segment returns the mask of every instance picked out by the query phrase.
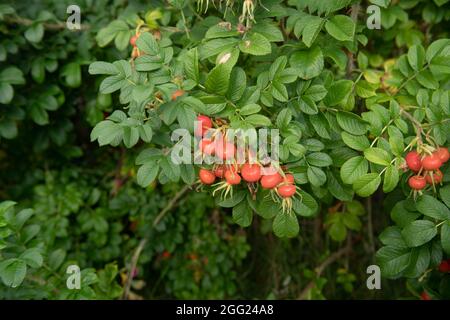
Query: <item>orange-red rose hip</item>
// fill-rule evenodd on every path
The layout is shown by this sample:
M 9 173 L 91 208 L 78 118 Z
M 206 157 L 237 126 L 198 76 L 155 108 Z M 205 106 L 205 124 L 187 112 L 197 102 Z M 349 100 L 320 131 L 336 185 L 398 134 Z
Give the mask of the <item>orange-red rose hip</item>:
M 421 158 L 420 160 L 420 156 L 416 151 L 412 151 L 408 153 L 405 158 L 407 165 L 409 169 L 415 172 L 417 172 L 421 169 L 422 165 Z
M 214 173 L 208 170 L 204 169 L 200 169 L 199 173 L 199 177 L 201 182 L 206 185 L 209 185 L 215 182 L 216 177 Z

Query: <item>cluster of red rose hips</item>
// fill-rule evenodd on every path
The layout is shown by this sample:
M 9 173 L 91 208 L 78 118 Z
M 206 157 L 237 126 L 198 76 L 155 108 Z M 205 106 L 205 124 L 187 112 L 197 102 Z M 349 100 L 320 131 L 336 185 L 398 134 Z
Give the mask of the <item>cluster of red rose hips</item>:
M 232 190 L 232 186 L 238 185 L 243 181 L 251 185 L 254 190 L 259 185 L 264 189 L 273 191 L 279 198 L 283 199 L 283 209 L 290 210 L 292 203 L 291 197 L 295 195 L 297 191 L 293 175 L 279 170 L 280 172 L 273 167 L 269 170 L 270 174 L 263 174 L 263 166 L 258 163 L 253 163 L 247 162 L 241 165 L 237 164 L 235 160 L 236 146 L 231 142 L 225 141 L 221 136 L 217 139 L 205 137 L 205 133 L 213 127 L 213 121 L 208 117 L 204 115 L 198 115 L 197 120 L 201 125 L 197 126 L 195 132 L 196 136 L 202 137 L 199 146 L 202 154 L 216 157 L 227 162 L 227 164 L 215 164 L 212 169 L 201 168 L 199 172 L 199 178 L 201 183 L 205 185 L 211 185 L 215 183 L 216 179 L 224 179 L 214 185 L 218 187 L 213 191 L 213 195 L 219 191 L 224 191 L 225 198 Z
M 440 183 L 444 177 L 440 167 L 450 159 L 450 153 L 446 147 L 440 147 L 430 154 L 424 155 L 419 154 L 417 151 L 412 151 L 407 154 L 405 158 L 406 162 L 408 168 L 416 174 L 411 176 L 408 181 L 409 186 L 415 191 L 419 191 L 425 188 L 427 184 L 434 185 Z

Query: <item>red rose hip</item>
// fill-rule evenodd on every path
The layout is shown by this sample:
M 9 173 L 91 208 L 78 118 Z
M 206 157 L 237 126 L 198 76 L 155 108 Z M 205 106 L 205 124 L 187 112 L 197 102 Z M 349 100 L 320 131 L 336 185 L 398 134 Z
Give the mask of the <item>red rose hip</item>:
M 422 161 L 422 165 L 425 170 L 434 170 L 438 169 L 442 166 L 442 162 L 438 155 L 437 154 L 433 154 L 431 155 L 425 156 Z
M 417 172 L 421 169 L 422 165 L 422 160 L 421 162 L 420 156 L 416 151 L 412 151 L 408 153 L 405 158 L 407 165 L 409 169 L 415 172 Z
M 210 185 L 215 182 L 216 177 L 214 173 L 208 170 L 204 169 L 200 169 L 199 173 L 199 177 L 201 182 L 206 185 Z
M 421 189 L 425 188 L 426 184 L 427 183 L 425 178 L 417 175 L 418 176 L 413 176 L 409 178 L 408 183 L 411 188 L 415 190 L 423 190 Z

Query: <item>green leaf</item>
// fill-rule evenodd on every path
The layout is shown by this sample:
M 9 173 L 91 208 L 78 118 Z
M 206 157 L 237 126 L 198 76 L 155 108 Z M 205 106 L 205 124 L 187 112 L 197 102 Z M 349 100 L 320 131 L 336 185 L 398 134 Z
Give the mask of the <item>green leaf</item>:
M 137 182 L 140 186 L 145 187 L 149 185 L 155 180 L 159 170 L 159 166 L 154 162 L 148 162 L 150 163 L 146 163 L 140 167 L 137 173 Z
M 367 126 L 365 121 L 361 119 L 361 117 L 351 112 L 339 111 L 337 114 L 336 118 L 339 125 L 342 129 L 352 134 L 357 135 L 361 135 L 365 134 L 367 130 Z
M 252 25 L 251 30 L 258 33 L 262 35 L 266 38 L 271 42 L 279 42 L 284 40 L 283 34 L 281 31 L 279 26 L 274 21 L 268 20 L 261 20 L 259 19 L 258 23 Z
M 106 78 L 101 82 L 100 87 L 99 89 L 102 94 L 106 94 L 114 92 L 121 89 L 124 84 L 124 79 L 122 75 L 116 75 L 114 76 L 110 76 Z
M 138 57 L 134 62 L 136 71 L 153 71 L 159 69 L 163 66 L 163 62 L 162 58 L 158 55 L 153 56 L 151 55 L 145 55 Z
M 38 83 L 43 83 L 45 79 L 45 67 L 43 59 L 37 59 L 33 61 L 31 68 L 31 73 L 34 80 Z
M 294 237 L 299 234 L 299 226 L 297 217 L 291 213 L 279 212 L 275 217 L 273 224 L 273 230 L 276 236 L 283 238 L 285 237 L 289 238 Z
M 148 123 L 138 127 L 139 137 L 145 142 L 150 143 L 152 139 L 153 135 L 153 131 L 151 125 Z
M 342 220 L 346 227 L 352 230 L 356 231 L 360 231 L 362 226 L 362 223 L 358 216 L 348 213 L 344 213 L 342 216 Z
M 16 67 L 8 67 L 1 71 L 0 74 L 0 82 L 7 83 L 14 85 L 16 85 L 25 84 L 25 80 L 23 76 L 23 72 L 19 69 Z
M 272 83 L 271 90 L 272 88 L 271 93 L 273 97 L 274 98 L 279 101 L 282 102 L 287 102 L 289 97 L 288 98 L 288 94 L 286 86 L 280 82 L 276 80 L 275 79 Z
M 389 165 L 386 170 L 384 175 L 383 188 L 383 192 L 388 193 L 392 191 L 397 185 L 399 181 L 399 172 L 395 165 Z
M 0 276 L 4 284 L 8 287 L 16 288 L 22 283 L 26 275 L 27 267 L 25 261 L 16 258 L 12 258 L 2 261 L 0 264 Z
M 311 153 L 306 156 L 306 159 L 309 164 L 314 166 L 321 167 L 326 167 L 332 165 L 333 162 L 331 158 L 328 154 L 320 152 L 314 152 L 316 153 Z
M 319 208 L 319 206 L 316 200 L 311 195 L 306 192 L 302 190 L 300 192 L 300 200 L 296 197 L 294 198 L 293 203 L 293 208 L 296 213 L 301 216 L 306 217 L 311 217 L 315 216 L 318 212 Z
M 418 211 L 426 216 L 436 219 L 441 220 L 450 220 L 450 210 L 441 202 L 435 198 L 429 195 L 422 195 L 416 203 L 416 207 Z
M 373 147 L 367 148 L 369 149 L 364 150 L 364 155 L 366 159 L 373 163 L 385 166 L 389 165 L 392 159 L 388 152 L 380 148 Z
M 151 96 L 153 92 L 153 87 L 148 85 L 138 85 L 133 87 L 131 97 L 132 95 L 133 100 L 139 103 L 142 103 L 147 101 Z
M 162 157 L 159 163 L 162 172 L 169 180 L 173 182 L 177 182 L 179 180 L 181 172 L 180 167 L 180 166 L 172 162 L 171 157 Z
M 264 218 L 265 219 L 270 219 L 274 218 L 277 213 L 280 212 L 281 208 L 279 204 L 273 201 L 268 193 L 268 192 L 263 191 L 259 191 L 257 195 L 256 210 L 257 214 Z
M 321 113 L 319 113 L 319 114 L 311 116 L 309 116 L 309 119 L 316 133 L 321 137 L 325 139 L 329 139 L 331 138 L 329 128 L 329 124 L 325 116 Z
M 2 119 L 4 120 L 0 120 L 0 136 L 5 138 L 6 139 L 12 139 L 16 137 L 18 132 L 17 127 L 17 125 L 15 121 L 7 119 Z
M 43 258 L 41 253 L 39 249 L 37 248 L 31 248 L 26 250 L 18 257 L 22 260 L 26 262 L 26 264 L 33 268 L 38 268 L 42 266 L 43 262 Z
M 97 61 L 90 64 L 89 68 L 89 72 L 91 75 L 104 74 L 111 75 L 115 75 L 119 73 L 119 70 L 114 64 L 106 62 L 101 61 Z
M 321 169 L 317 167 L 311 166 L 309 166 L 307 170 L 307 175 L 308 179 L 312 185 L 318 187 L 323 185 L 326 181 L 326 176 L 325 172 Z
M 330 193 L 336 198 L 342 201 L 351 201 L 353 197 L 354 194 L 352 188 L 343 184 L 331 171 L 328 171 L 327 174 L 327 187 Z
M 36 23 L 34 24 L 26 30 L 24 35 L 26 39 L 30 42 L 35 43 L 37 43 L 41 41 L 44 35 L 44 27 L 42 23 Z
M 246 192 L 242 190 L 238 190 L 240 191 L 235 192 L 230 196 L 226 198 L 222 199 L 216 198 L 216 204 L 222 207 L 229 208 L 235 207 L 237 205 L 242 201 L 243 201 L 246 195 Z
M 139 131 L 137 127 L 124 127 L 123 130 L 123 139 L 124 145 L 128 148 L 130 148 L 134 146 L 139 140 Z
M 417 219 L 420 215 L 420 213 L 411 210 L 410 206 L 408 206 L 409 201 L 401 201 L 397 203 L 396 203 L 391 212 L 391 217 L 394 222 L 400 227 L 404 227 L 413 221 Z
M 120 141 L 122 137 L 123 133 L 123 129 L 117 124 L 108 120 L 106 120 L 101 122 L 96 125 L 91 133 L 91 141 L 98 140 L 100 146 L 106 145 L 114 142 L 118 140 Z
M 64 261 L 66 256 L 66 252 L 62 249 L 56 249 L 50 253 L 48 259 L 48 263 L 49 267 L 53 270 L 56 270 L 61 266 Z
M 38 124 L 39 125 L 45 125 L 49 123 L 49 117 L 47 111 L 43 108 L 37 105 L 32 105 L 32 107 L 30 111 L 30 115 L 34 122 Z
M 290 59 L 290 65 L 297 70 L 300 78 L 307 80 L 318 76 L 322 72 L 324 65 L 324 60 L 322 52 L 320 47 L 316 46 L 309 49 L 310 50 L 297 51 L 293 53 Z
M 447 207 L 450 207 L 450 185 L 447 185 L 440 188 L 439 193 L 440 193 L 440 197 L 444 203 L 445 203 Z
M 183 182 L 189 185 L 191 185 L 195 183 L 195 180 L 196 178 L 194 166 L 190 164 L 182 164 L 180 167 L 180 175 Z
M 184 61 L 184 68 L 187 78 L 194 80 L 197 84 L 199 81 L 199 77 L 198 56 L 198 52 L 197 48 L 193 48 L 187 52 Z
M 8 83 L 0 83 L 0 103 L 3 104 L 8 104 L 12 101 L 14 94 L 14 90 L 12 86 Z
M 239 44 L 239 48 L 242 52 L 254 55 L 266 55 L 271 53 L 271 46 L 269 41 L 262 35 L 258 33 L 253 33 L 247 38 L 242 40 Z
M 368 173 L 361 176 L 357 179 L 355 180 L 353 184 L 353 188 L 358 195 L 362 197 L 366 197 L 374 193 L 378 188 L 381 182 L 381 179 L 378 173 Z
M 327 31 L 331 36 L 340 41 L 352 41 L 355 33 L 355 24 L 353 20 L 349 17 L 344 15 L 335 15 L 330 19 L 326 22 L 325 27 Z
M 229 85 L 231 69 L 225 64 L 219 64 L 211 70 L 211 71 L 208 75 L 205 83 L 205 87 L 208 92 L 213 93 L 220 95 L 225 95 L 226 91 L 227 92 Z
M 449 255 L 450 255 L 450 221 L 447 221 L 442 225 L 441 230 L 441 242 L 443 250 Z
M 271 123 L 270 119 L 265 116 L 258 114 L 253 114 L 245 118 L 245 121 L 251 124 L 256 127 L 266 127 L 271 125 Z
M 219 23 L 209 28 L 205 35 L 205 39 L 210 39 L 228 37 L 238 36 L 239 34 L 236 29 L 229 28 L 228 26 Z
M 11 201 L 7 200 L 9 201 L 4 201 L 0 202 L 0 218 L 2 218 L 5 214 L 9 210 L 14 207 L 17 203 L 13 201 Z M 6 222 L 5 222 L 1 220 L 2 222 L 0 225 L 0 227 L 2 227 L 6 225 Z
M 417 278 L 421 276 L 425 272 L 429 266 L 430 262 L 430 251 L 427 245 L 421 247 L 415 248 L 411 250 L 411 256 L 410 261 L 408 267 L 404 272 L 404 276 L 408 278 Z
M 216 55 L 227 50 L 229 50 L 236 46 L 236 45 L 239 41 L 238 39 L 234 38 L 218 38 L 220 39 L 215 39 L 208 41 L 200 47 L 200 51 L 199 51 L 201 59 L 205 59 Z
M 434 58 L 440 54 L 444 49 L 450 45 L 450 39 L 440 39 L 431 43 L 428 47 L 426 51 L 426 59 L 428 63 L 431 63 L 433 59 Z
M 391 147 L 392 152 L 396 155 L 398 156 L 402 156 L 403 155 L 404 145 L 403 140 L 404 142 L 404 138 L 402 133 L 397 127 L 393 126 L 389 126 L 388 129 L 389 139 L 389 143 Z
M 104 47 L 110 43 L 119 33 L 120 32 L 124 32 L 129 31 L 129 28 L 125 21 L 119 20 L 115 20 L 110 23 L 104 28 L 100 29 L 96 36 L 96 40 L 98 44 L 100 47 Z
M 339 242 L 345 240 L 345 239 L 347 235 L 347 230 L 344 224 L 341 220 L 338 220 L 336 221 L 330 225 L 328 232 L 332 239 Z
M 280 56 L 272 63 L 269 69 L 269 80 L 273 80 L 275 77 L 279 76 L 284 69 L 285 69 L 287 62 L 287 57 L 285 56 Z
M 65 66 L 61 74 L 65 77 L 65 81 L 68 87 L 72 88 L 76 88 L 80 86 L 81 84 L 81 69 L 80 64 L 76 63 L 77 62 L 72 62 Z
M 362 151 L 370 147 L 370 143 L 368 139 L 365 135 L 357 135 L 359 136 L 352 135 L 344 131 L 340 134 L 345 144 L 351 148 L 355 150 Z
M 241 201 L 239 204 L 234 207 L 233 208 L 232 213 L 233 221 L 242 227 L 247 227 L 251 225 L 253 217 L 253 213 L 251 209 L 246 201 Z
M 395 226 L 390 226 L 383 230 L 384 231 L 380 234 L 379 238 L 383 245 L 392 246 L 401 248 L 405 248 L 407 247 L 405 242 L 401 234 L 401 230 L 399 227 Z
M 312 85 L 304 92 L 304 96 L 309 98 L 313 100 L 314 101 L 319 101 L 325 98 L 328 92 L 326 88 L 322 85 Z
M 406 248 L 402 248 L 390 246 L 385 246 L 380 249 L 376 254 L 376 260 L 380 267 L 383 276 L 390 278 L 395 278 L 399 277 L 404 270 L 408 267 L 410 259 L 410 250 Z
M 244 92 L 247 85 L 246 76 L 246 75 L 243 69 L 238 67 L 234 67 L 230 75 L 230 78 L 228 90 L 226 95 L 231 101 L 235 102 L 239 100 L 242 96 Z
M 317 16 L 310 15 L 306 18 L 305 25 L 302 31 L 302 39 L 305 44 L 307 47 L 311 47 L 321 30 L 323 25 L 324 19 L 321 18 Z
M 334 106 L 342 104 L 346 102 L 348 98 L 352 91 L 353 86 L 353 82 L 350 80 L 337 80 L 339 81 L 334 81 L 328 89 L 328 92 L 323 102 L 328 106 Z
M 257 113 L 261 110 L 261 106 L 257 104 L 249 104 L 240 109 L 240 114 L 245 116 Z
M 428 70 L 421 70 L 417 75 L 417 80 L 420 84 L 426 88 L 433 90 L 435 90 L 439 89 L 439 82 L 436 80 L 434 75 Z
M 159 46 L 157 42 L 151 33 L 147 32 L 141 33 L 136 42 L 138 49 L 143 51 L 147 54 L 152 55 L 158 55 L 159 53 Z
M 437 233 L 437 229 L 434 223 L 430 221 L 426 220 L 417 220 L 408 224 L 402 231 L 402 235 L 406 243 L 410 247 L 417 247 L 422 245 L 428 242 L 435 237 Z
M 302 97 L 304 98 L 299 98 L 298 103 L 298 105 L 301 111 L 309 115 L 314 115 L 318 113 L 320 111 L 319 110 L 316 104 L 312 99 L 307 96 Z
M 10 224 L 15 230 L 20 231 L 26 223 L 34 213 L 33 209 L 31 209 L 27 208 L 29 209 L 24 209 L 20 211 L 14 216 L 13 220 L 9 222 Z
M 282 109 L 279 113 L 276 120 L 276 124 L 278 128 L 283 129 L 288 127 L 292 119 L 292 113 L 290 109 L 286 108 L 284 109 Z
M 368 98 L 374 96 L 376 96 L 376 92 L 377 86 L 368 82 L 364 80 L 360 80 L 356 85 L 356 92 L 358 96 L 364 98 Z
M 409 50 L 407 54 L 408 61 L 411 66 L 415 71 L 419 71 L 423 66 L 425 62 L 425 51 L 422 45 L 413 45 Z

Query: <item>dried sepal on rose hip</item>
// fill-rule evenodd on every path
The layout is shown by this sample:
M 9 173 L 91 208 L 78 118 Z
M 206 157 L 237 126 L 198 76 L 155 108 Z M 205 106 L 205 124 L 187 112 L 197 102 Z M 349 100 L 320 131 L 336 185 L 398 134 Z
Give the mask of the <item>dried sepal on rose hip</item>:
M 219 182 L 215 184 L 216 188 L 213 191 L 213 196 L 215 196 L 217 192 L 221 192 L 221 197 L 225 199 L 229 196 L 232 197 L 233 195 L 233 186 L 239 185 L 240 184 L 242 180 L 236 168 L 232 166 L 230 166 L 225 170 L 224 175 L 224 180 Z

